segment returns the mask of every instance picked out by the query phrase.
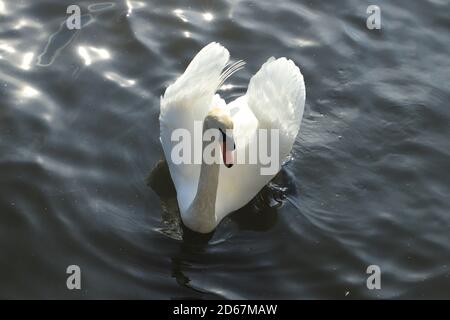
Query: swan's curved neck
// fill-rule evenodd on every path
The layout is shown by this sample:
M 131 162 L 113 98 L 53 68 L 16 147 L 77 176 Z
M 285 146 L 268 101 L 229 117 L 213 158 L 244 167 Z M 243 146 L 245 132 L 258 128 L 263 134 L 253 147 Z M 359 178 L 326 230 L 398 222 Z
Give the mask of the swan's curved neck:
M 184 223 L 190 228 L 198 232 L 205 233 L 211 232 L 217 225 L 215 214 L 215 208 L 218 184 L 220 165 L 217 163 L 208 164 L 203 161 L 202 162 L 196 196 L 192 202 L 187 212 L 189 217 Z M 204 150 L 208 142 L 204 141 L 202 150 Z M 204 126 L 203 130 L 205 130 Z

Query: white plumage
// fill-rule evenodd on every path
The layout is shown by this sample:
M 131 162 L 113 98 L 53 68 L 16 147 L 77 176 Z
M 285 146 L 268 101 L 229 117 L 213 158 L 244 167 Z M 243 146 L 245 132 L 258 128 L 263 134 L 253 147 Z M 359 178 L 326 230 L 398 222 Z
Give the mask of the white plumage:
M 175 143 L 171 141 L 171 135 L 174 129 L 185 128 L 194 135 L 194 121 L 203 121 L 209 110 L 214 107 L 223 108 L 229 113 L 234 125 L 233 133 L 236 145 L 235 160 L 244 153 L 248 156 L 252 139 L 259 129 L 279 129 L 280 137 L 279 151 L 280 165 L 277 169 L 281 168 L 281 162 L 288 157 L 300 127 L 305 101 L 305 87 L 303 77 L 299 69 L 292 61 L 285 58 L 270 58 L 251 79 L 246 94 L 228 104 L 215 93 L 226 77 L 241 65 L 236 66 L 227 73 L 222 73 L 229 60 L 229 51 L 217 43 L 210 43 L 196 55 L 183 74 L 173 84 L 169 86 L 161 100 L 160 122 L 161 130 L 161 141 L 173 181 L 177 191 L 177 198 L 182 218 L 185 222 L 192 218 L 187 213 L 192 214 L 188 209 L 196 196 L 200 173 L 201 164 L 185 164 L 175 165 L 171 160 L 171 152 Z M 220 165 L 214 216 L 217 224 L 228 214 L 244 206 L 272 179 L 274 175 L 261 175 L 261 164 L 238 164 L 230 168 Z

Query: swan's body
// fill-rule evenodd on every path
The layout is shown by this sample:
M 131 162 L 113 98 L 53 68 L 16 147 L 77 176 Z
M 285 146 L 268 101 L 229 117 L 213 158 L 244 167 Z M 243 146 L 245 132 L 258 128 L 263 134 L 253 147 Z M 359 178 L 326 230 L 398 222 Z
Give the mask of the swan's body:
M 211 127 L 219 127 L 231 122 L 236 149 L 233 154 L 236 159 L 243 152 L 248 155 L 253 143 L 252 137 L 261 129 L 279 129 L 280 143 L 279 142 L 280 164 L 277 171 L 281 168 L 281 162 L 288 157 L 298 132 L 303 114 L 305 98 L 305 88 L 302 74 L 292 61 L 285 58 L 276 59 L 270 58 L 251 79 L 246 94 L 228 104 L 215 93 L 225 78 L 222 72 L 229 60 L 228 50 L 216 43 L 211 43 L 202 49 L 175 83 L 169 86 L 161 100 L 160 124 L 161 128 L 161 141 L 169 168 L 177 193 L 177 199 L 182 219 L 185 225 L 195 231 L 205 233 L 212 231 L 226 215 L 246 205 L 275 175 L 261 175 L 261 164 L 236 164 L 229 169 L 222 164 L 174 164 L 171 158 L 172 149 L 177 142 L 171 141 L 171 135 L 174 129 L 185 128 L 194 135 L 194 121 L 204 122 L 210 115 L 213 107 L 222 118 Z M 203 150 L 192 150 L 197 153 Z

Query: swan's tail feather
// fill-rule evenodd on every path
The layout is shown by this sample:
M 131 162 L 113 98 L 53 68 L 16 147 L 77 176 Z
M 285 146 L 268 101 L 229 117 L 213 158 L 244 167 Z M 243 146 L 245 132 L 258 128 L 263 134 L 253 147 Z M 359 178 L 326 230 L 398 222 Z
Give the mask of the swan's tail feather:
M 235 73 L 244 68 L 245 64 L 246 64 L 245 61 L 241 60 L 239 60 L 234 63 L 228 66 L 222 73 L 220 77 L 220 82 L 218 86 L 219 89 L 225 82 L 225 81 Z

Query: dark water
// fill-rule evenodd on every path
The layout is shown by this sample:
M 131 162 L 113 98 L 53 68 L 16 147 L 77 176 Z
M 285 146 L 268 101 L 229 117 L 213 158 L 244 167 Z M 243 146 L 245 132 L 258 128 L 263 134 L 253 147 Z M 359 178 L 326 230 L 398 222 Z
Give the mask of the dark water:
M 450 4 L 447 0 L 419 1 L 280 1 L 126 1 L 108 2 L 80 1 L 83 29 L 72 32 L 65 27 L 66 9 L 74 1 L 0 0 L 0 298 L 287 298 L 450 298 L 450 89 Z M 269 56 L 287 56 L 300 65 L 306 81 L 307 101 L 301 132 L 294 147 L 293 158 L 284 169 L 281 181 L 272 187 L 285 195 L 283 207 L 255 212 L 247 208 L 223 221 L 210 240 L 176 239 L 159 198 L 145 183 L 145 177 L 162 155 L 159 139 L 159 98 L 168 84 L 183 71 L 194 54 L 211 40 L 223 43 L 235 59 L 245 59 L 248 65 L 228 82 L 233 85 L 220 92 L 227 101 L 244 93 L 250 77 Z M 66 287 L 66 266 L 78 264 L 82 271 L 82 291 L 69 291 Z M 381 268 L 381 290 L 366 289 L 366 268 L 373 263 Z M 381 30 L 366 29 L 367 5 L 378 4 L 381 9 Z

